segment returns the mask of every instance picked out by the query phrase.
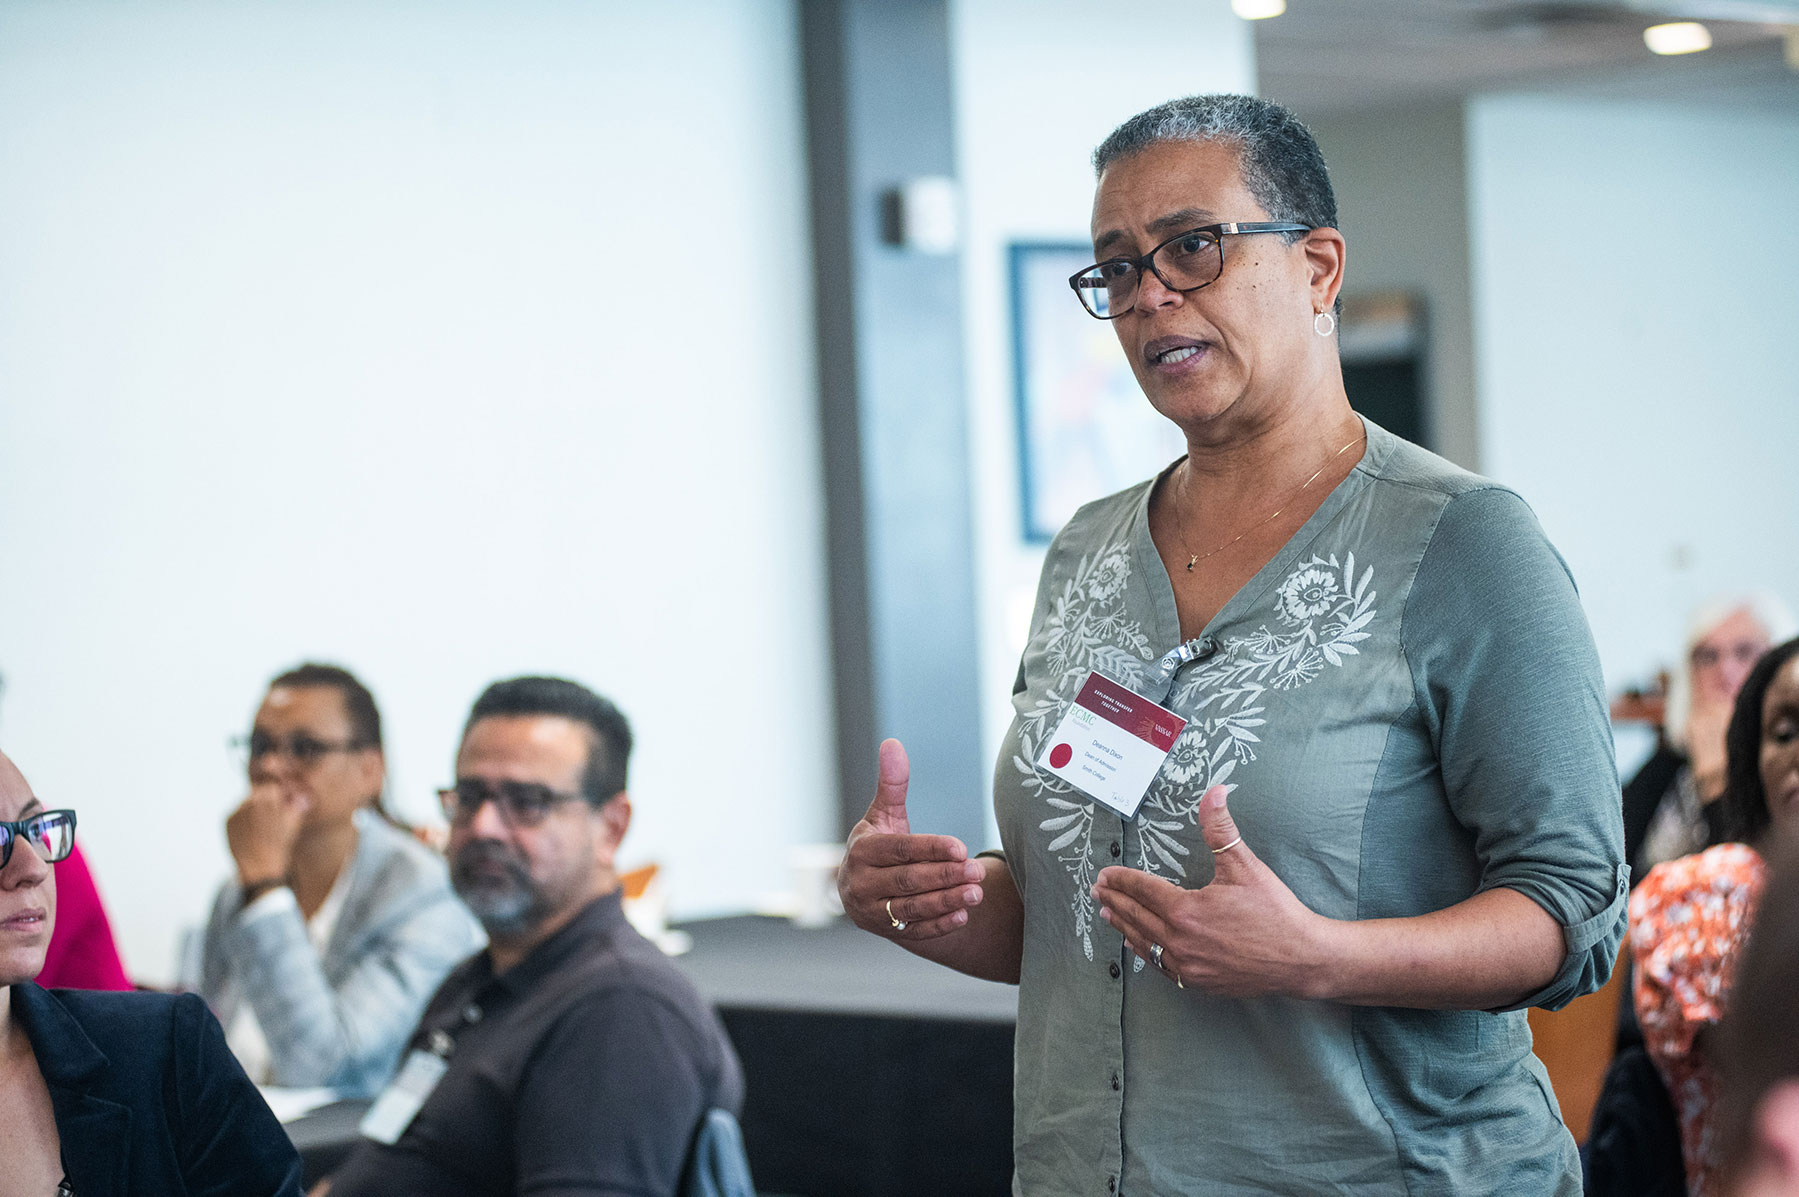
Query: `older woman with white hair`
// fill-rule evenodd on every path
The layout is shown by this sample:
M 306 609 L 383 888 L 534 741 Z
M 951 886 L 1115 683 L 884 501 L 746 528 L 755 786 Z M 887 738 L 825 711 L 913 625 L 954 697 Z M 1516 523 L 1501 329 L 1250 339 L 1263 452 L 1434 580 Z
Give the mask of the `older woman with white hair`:
M 1695 852 L 1720 839 L 1716 801 L 1725 791 L 1725 732 L 1739 688 L 1758 659 L 1773 645 L 1799 632 L 1799 624 L 1785 605 L 1767 591 L 1713 598 L 1692 612 L 1682 653 L 1670 675 L 1662 735 L 1656 750 L 1623 789 L 1626 859 L 1637 882 L 1655 865 Z
M 1362 420 L 1347 401 L 1334 332 L 1347 252 L 1319 147 L 1289 111 L 1251 96 L 1200 96 L 1167 103 L 1128 120 L 1097 149 L 1092 264 L 1070 281 L 1088 315 L 1109 321 L 1149 403 L 1183 432 L 1189 451 L 1154 478 L 1081 508 L 1048 550 L 993 791 L 1003 853 L 972 858 L 954 838 L 913 833 L 904 807 L 910 769 L 898 743 L 883 744 L 875 802 L 851 835 L 838 887 L 857 925 L 953 969 L 1018 984 L 1013 1191 L 1034 1196 L 1130 1194 L 1579 1194 L 1577 1153 L 1532 1048 L 1525 1007 L 1561 1005 L 1607 979 L 1623 933 L 1626 885 L 1616 769 L 1596 652 L 1569 574 L 1521 497 Z

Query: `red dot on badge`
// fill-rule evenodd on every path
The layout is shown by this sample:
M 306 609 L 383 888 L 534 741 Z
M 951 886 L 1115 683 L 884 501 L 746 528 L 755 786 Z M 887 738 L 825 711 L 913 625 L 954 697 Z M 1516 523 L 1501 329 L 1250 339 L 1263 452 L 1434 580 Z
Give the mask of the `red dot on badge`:
M 1060 743 L 1053 747 L 1049 756 L 1049 761 L 1052 768 L 1061 769 L 1068 765 L 1072 758 L 1072 747 L 1065 743 Z

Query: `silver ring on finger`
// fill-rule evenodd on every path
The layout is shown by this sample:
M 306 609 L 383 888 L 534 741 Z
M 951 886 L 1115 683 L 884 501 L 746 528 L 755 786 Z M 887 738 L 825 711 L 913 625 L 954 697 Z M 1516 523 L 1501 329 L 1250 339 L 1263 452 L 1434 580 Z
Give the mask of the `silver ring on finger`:
M 1152 964 L 1160 971 L 1166 971 L 1163 963 L 1164 949 L 1162 945 L 1152 942 L 1150 950 L 1150 956 Z
M 895 916 L 892 907 L 892 899 L 887 899 L 885 905 L 885 909 L 894 930 L 903 932 L 909 924 Z

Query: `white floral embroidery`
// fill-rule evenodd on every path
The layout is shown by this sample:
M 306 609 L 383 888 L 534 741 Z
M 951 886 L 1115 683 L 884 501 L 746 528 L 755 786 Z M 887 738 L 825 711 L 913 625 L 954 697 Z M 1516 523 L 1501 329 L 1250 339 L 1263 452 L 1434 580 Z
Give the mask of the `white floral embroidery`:
M 1314 567 L 1305 567 L 1291 575 L 1278 589 L 1279 601 L 1278 606 L 1280 619 L 1289 626 L 1300 626 L 1308 620 L 1329 610 L 1340 594 L 1334 573 Z
M 1048 613 L 1041 635 L 1047 666 L 1058 679 L 1020 722 L 1019 751 L 1012 760 L 1026 791 L 1042 798 L 1052 811 L 1039 827 L 1053 836 L 1048 845 L 1076 882 L 1070 905 L 1077 935 L 1088 959 L 1093 959 L 1092 931 L 1095 912 L 1090 890 L 1096 875 L 1091 848 L 1094 805 L 1086 796 L 1063 781 L 1033 767 L 1051 719 L 1064 709 L 1091 670 L 1134 688 L 1143 686 L 1153 651 L 1139 620 L 1126 620 L 1121 599 L 1133 569 L 1129 545 L 1119 541 L 1082 558 Z
M 1223 641 L 1218 653 L 1187 670 L 1168 703 L 1190 719 L 1135 818 L 1145 870 L 1177 880 L 1185 878 L 1197 816 L 1197 798 L 1216 784 L 1235 790 L 1234 772 L 1256 759 L 1268 690 L 1298 689 L 1356 654 L 1376 613 L 1371 566 L 1357 574 L 1354 554 L 1315 556 L 1297 566 L 1276 590 L 1274 613 L 1278 631 L 1265 624 L 1249 635 Z M 1097 871 L 1091 854 L 1094 804 L 1076 789 L 1033 767 L 1048 722 L 1062 712 L 1091 668 L 1135 689 L 1143 684 L 1152 650 L 1138 620 L 1128 622 L 1118 604 L 1132 569 L 1128 547 L 1117 543 L 1082 561 L 1050 612 L 1044 628 L 1046 661 L 1057 679 L 1022 720 L 1016 765 L 1026 790 L 1041 797 L 1052 810 L 1039 829 L 1052 835 L 1047 847 L 1072 875 L 1074 931 L 1091 960 L 1094 905 L 1089 892 Z

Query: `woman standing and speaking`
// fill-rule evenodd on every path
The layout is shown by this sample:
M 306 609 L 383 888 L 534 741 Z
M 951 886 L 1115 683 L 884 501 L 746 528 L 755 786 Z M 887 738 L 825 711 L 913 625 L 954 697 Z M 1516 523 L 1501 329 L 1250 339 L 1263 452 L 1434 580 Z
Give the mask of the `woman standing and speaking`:
M 1245 96 L 1204 96 L 1167 103 L 1127 121 L 1095 151 L 1094 265 L 1070 281 L 1089 314 L 1110 321 L 1150 403 L 1184 432 L 1189 452 L 1156 478 L 1082 508 L 1049 548 L 994 790 L 1005 853 L 972 859 L 954 838 L 912 833 L 903 808 L 909 768 L 897 742 L 883 744 L 876 799 L 852 834 L 839 886 L 857 924 L 954 969 L 1020 984 L 1015 1103 L 1016 1191 L 1026 1194 L 1578 1194 L 1579 1162 L 1531 1043 L 1524 1008 L 1561 1005 L 1607 978 L 1622 934 L 1626 886 L 1616 774 L 1597 658 L 1568 572 L 1520 497 L 1361 420 L 1347 403 L 1333 331 L 1347 254 L 1323 160 L 1310 134 L 1282 107 Z

